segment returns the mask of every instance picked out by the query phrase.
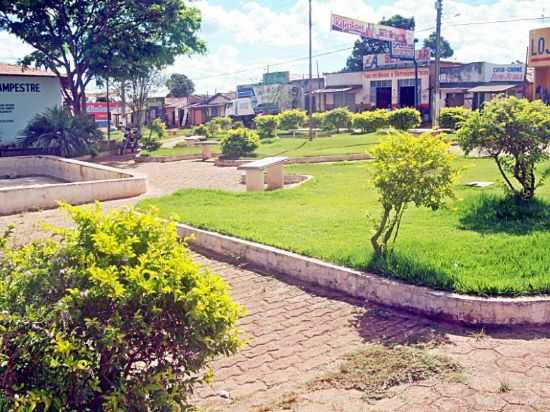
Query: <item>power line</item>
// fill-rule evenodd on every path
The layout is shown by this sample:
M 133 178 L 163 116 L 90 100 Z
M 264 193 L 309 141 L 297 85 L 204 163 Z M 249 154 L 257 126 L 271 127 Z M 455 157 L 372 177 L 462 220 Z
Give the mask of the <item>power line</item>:
M 254 65 L 244 69 L 232 72 L 225 72 L 194 79 L 196 81 L 204 80 L 221 77 L 231 76 L 249 72 L 264 68 L 267 66 L 272 67 L 279 66 L 302 61 L 310 59 L 308 55 L 304 57 L 300 57 L 274 63 L 267 63 Z M 499 20 L 456 23 L 451 23 L 445 25 L 448 27 L 459 27 L 489 24 L 494 24 L 527 21 L 542 21 L 550 19 L 550 17 L 540 16 L 542 17 L 503 19 Z M 353 45 L 341 48 L 327 51 L 315 54 L 311 57 L 321 57 L 351 50 L 355 47 Z M 435 26 L 414 31 L 420 33 L 433 30 L 435 29 Z

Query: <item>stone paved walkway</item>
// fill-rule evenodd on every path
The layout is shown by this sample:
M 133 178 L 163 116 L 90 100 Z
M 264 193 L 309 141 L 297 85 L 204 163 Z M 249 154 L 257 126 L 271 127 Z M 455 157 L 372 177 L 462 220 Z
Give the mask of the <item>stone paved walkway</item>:
M 290 408 L 294 411 L 480 411 L 550 411 L 550 328 L 486 329 L 474 329 L 441 323 L 354 300 L 341 295 L 298 284 L 197 255 L 197 259 L 224 277 L 231 286 L 233 297 L 248 309 L 248 315 L 239 324 L 249 344 L 239 354 L 214 362 L 216 377 L 212 387 L 203 387 L 198 391 L 199 403 L 210 411 L 267 411 L 266 405 L 275 403 L 286 393 L 294 392 L 301 385 L 336 367 L 342 356 L 373 343 L 391 344 L 439 343 L 433 351 L 451 358 L 463 366 L 464 371 L 459 382 L 431 381 L 397 387 L 392 397 L 373 404 L 365 403 L 358 391 L 328 390 L 305 393 L 297 397 Z M 228 393 L 232 397 L 228 400 L 219 395 Z
M 290 406 L 291 410 L 304 412 L 361 411 L 550 411 L 550 328 L 486 329 L 483 334 L 476 330 L 441 323 L 368 304 L 336 294 L 298 284 L 196 254 L 196 259 L 224 277 L 231 286 L 233 297 L 248 309 L 248 315 L 240 323 L 247 345 L 239 354 L 214 362 L 216 378 L 212 386 L 199 388 L 196 401 L 210 411 L 269 411 L 266 407 L 311 380 L 336 367 L 343 355 L 373 343 L 392 343 L 441 342 L 435 351 L 458 361 L 465 369 L 463 381 L 452 383 L 434 380 L 415 385 L 404 385 L 396 388 L 392 397 L 373 404 L 364 403 L 358 391 L 328 390 L 301 393 Z M 150 191 L 144 196 L 155 196 L 170 193 L 180 188 L 197 187 L 244 190 L 238 182 L 239 174 L 234 168 L 221 169 L 199 162 L 152 163 L 136 165 L 131 162 L 114 162 L 113 166 L 134 169 L 149 176 Z M 9 224 L 17 225 L 17 243 L 27 242 L 37 237 L 36 223 L 65 224 L 65 218 L 58 209 L 12 216 L 0 217 L 0 232 Z M 137 199 L 106 202 L 107 208 L 136 203 Z M 221 390 L 231 395 L 228 401 L 219 396 Z

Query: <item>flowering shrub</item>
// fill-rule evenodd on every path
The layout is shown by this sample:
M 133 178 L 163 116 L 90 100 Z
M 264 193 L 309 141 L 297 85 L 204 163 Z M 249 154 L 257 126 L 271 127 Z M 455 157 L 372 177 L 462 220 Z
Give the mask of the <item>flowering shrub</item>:
M 57 230 L 55 238 L 12 249 L 5 240 L 1 241 L 2 256 L 0 266 L 0 409 L 19 411 L 99 411 L 142 411 L 185 410 L 194 385 L 208 378 L 203 369 L 214 356 L 235 352 L 240 344 L 235 324 L 242 311 L 230 298 L 224 281 L 207 270 L 201 271 L 177 236 L 176 227 L 161 220 L 153 213 L 139 214 L 131 210 L 116 210 L 105 215 L 98 204 L 90 209 L 65 206 L 76 225 L 74 229 Z

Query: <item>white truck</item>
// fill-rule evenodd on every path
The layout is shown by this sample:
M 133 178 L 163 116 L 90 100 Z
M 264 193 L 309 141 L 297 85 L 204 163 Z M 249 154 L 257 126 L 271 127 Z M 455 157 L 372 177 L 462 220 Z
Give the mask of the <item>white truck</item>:
M 225 109 L 225 114 L 230 117 L 235 121 L 241 121 L 247 126 L 251 126 L 252 121 L 256 114 L 253 107 L 253 103 L 251 98 L 237 98 L 226 104 Z

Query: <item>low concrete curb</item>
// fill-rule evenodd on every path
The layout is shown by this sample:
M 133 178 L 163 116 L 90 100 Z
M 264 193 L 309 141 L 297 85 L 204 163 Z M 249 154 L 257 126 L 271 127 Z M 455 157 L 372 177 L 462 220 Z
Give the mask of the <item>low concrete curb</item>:
M 266 271 L 282 274 L 301 281 L 339 291 L 358 298 L 440 319 L 476 325 L 541 325 L 550 323 L 550 297 L 546 296 L 511 298 L 486 298 L 433 290 L 429 288 L 407 284 L 375 275 L 349 269 L 268 246 L 199 229 L 179 223 L 178 232 L 181 237 L 193 236 L 189 241 L 190 247 L 203 251 L 247 262 L 253 266 Z
M 136 156 L 135 161 L 137 163 L 146 163 L 155 162 L 160 163 L 180 161 L 187 160 L 198 160 L 202 159 L 202 155 L 200 153 L 198 154 L 176 155 L 172 156 Z
M 322 163 L 329 162 L 350 161 L 369 160 L 373 158 L 368 154 L 353 154 L 349 155 L 336 155 L 320 156 L 300 157 L 288 158 L 284 165 L 295 164 Z M 215 165 L 221 167 L 237 167 L 253 161 L 252 159 L 238 160 L 230 160 L 217 158 L 215 161 Z

